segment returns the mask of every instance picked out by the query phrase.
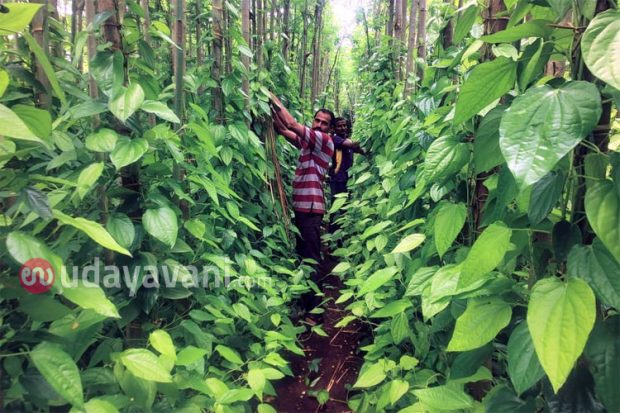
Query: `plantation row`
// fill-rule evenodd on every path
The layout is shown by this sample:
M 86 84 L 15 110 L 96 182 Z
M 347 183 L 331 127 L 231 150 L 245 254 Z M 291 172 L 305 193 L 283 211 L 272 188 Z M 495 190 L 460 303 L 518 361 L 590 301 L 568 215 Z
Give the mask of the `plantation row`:
M 397 0 L 362 2 L 288 0 L 67 1 L 0 3 L 0 384 L 0 410 L 10 412 L 42 411 L 99 412 L 253 412 L 302 411 L 277 401 L 284 396 L 278 388 L 287 377 L 307 382 L 301 397 L 315 397 L 317 410 L 364 412 L 475 412 L 612 411 L 619 405 L 620 338 L 620 122 L 620 10 L 609 0 L 489 0 L 488 4 Z M 317 267 L 296 255 L 293 183 L 299 150 L 276 136 L 272 120 L 283 103 L 298 121 L 310 124 L 317 108 L 324 107 L 353 119 L 353 137 L 369 156 L 353 158 L 347 195 L 330 200 L 323 220 L 333 231 L 322 235 L 324 245 L 339 262 L 332 271 L 344 283 L 334 301 L 345 310 L 328 334 L 323 325 L 304 318 L 326 311 L 319 306 L 305 315 L 301 307 L 307 294 L 325 297 L 326 287 L 311 274 Z M 292 359 L 306 356 L 309 371 L 319 370 L 300 337 L 337 334 L 355 324 L 364 325 L 355 353 L 364 359 L 359 375 L 346 385 L 348 400 L 340 400 L 297 371 Z M 345 13 L 357 7 L 353 25 Z

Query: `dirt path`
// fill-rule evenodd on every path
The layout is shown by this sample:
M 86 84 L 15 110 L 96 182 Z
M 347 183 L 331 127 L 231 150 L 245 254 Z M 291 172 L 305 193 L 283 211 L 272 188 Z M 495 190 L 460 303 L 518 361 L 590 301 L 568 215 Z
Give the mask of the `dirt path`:
M 320 412 L 338 413 L 351 411 L 346 404 L 348 390 L 347 385 L 352 385 L 356 379 L 363 360 L 357 353 L 358 345 L 361 334 L 361 325 L 355 321 L 342 328 L 334 327 L 345 315 L 344 306 L 333 304 L 339 296 L 341 284 L 340 279 L 333 275 L 327 275 L 323 282 L 323 288 L 325 295 L 331 299 L 325 306 L 322 328 L 328 334 L 325 338 L 309 331 L 300 337 L 306 357 L 293 356 L 291 360 L 291 366 L 294 376 L 283 379 L 279 382 L 276 388 L 278 396 L 274 403 L 276 410 L 281 413 L 301 412 L 305 413 Z M 329 401 L 320 407 L 317 400 L 318 394 L 322 389 L 329 392 Z M 328 274 L 336 263 L 324 263 Z

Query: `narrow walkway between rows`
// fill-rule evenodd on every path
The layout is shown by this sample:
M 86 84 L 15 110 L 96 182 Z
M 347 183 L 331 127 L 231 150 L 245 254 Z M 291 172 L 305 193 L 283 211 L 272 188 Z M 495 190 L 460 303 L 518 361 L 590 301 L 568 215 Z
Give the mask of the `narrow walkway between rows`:
M 278 396 L 273 403 L 279 413 L 302 412 L 306 413 L 317 412 L 342 413 L 351 411 L 346 403 L 348 388 L 355 382 L 364 358 L 357 354 L 362 326 L 359 322 L 353 322 L 344 327 L 335 327 L 344 315 L 344 305 L 335 305 L 342 283 L 338 277 L 330 273 L 338 262 L 324 262 L 323 271 L 326 275 L 323 284 L 323 290 L 328 301 L 324 306 L 325 310 L 322 327 L 327 336 L 321 336 L 309 330 L 300 337 L 306 357 L 294 356 L 290 359 L 293 377 L 287 377 L 281 380 L 276 388 Z M 329 395 L 329 400 L 321 405 L 318 401 L 327 396 L 326 391 Z

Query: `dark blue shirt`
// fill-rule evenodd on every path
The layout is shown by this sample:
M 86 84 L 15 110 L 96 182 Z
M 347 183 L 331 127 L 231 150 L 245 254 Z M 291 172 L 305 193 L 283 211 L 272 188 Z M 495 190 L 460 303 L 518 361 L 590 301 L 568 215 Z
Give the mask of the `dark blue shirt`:
M 354 152 L 353 149 L 345 148 L 342 146 L 345 139 L 337 135 L 333 135 L 332 138 L 334 145 L 334 149 L 335 149 L 333 158 L 332 165 L 329 172 L 330 180 L 334 182 L 345 182 L 349 179 L 348 173 L 348 169 L 352 166 L 353 162 L 353 156 Z M 337 166 L 336 161 L 337 151 L 342 151 L 342 159 L 340 167 L 336 173 Z

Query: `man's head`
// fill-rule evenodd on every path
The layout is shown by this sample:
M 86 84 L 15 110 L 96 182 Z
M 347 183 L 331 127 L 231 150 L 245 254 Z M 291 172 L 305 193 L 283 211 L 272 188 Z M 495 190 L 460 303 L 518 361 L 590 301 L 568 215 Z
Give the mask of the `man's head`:
M 344 138 L 348 138 L 350 134 L 351 124 L 349 120 L 345 118 L 341 117 L 337 117 L 334 121 L 334 132 L 339 136 Z
M 315 113 L 312 125 L 312 129 L 316 131 L 324 132 L 325 133 L 329 133 L 332 127 L 334 122 L 335 116 L 333 112 L 327 109 L 321 108 Z

